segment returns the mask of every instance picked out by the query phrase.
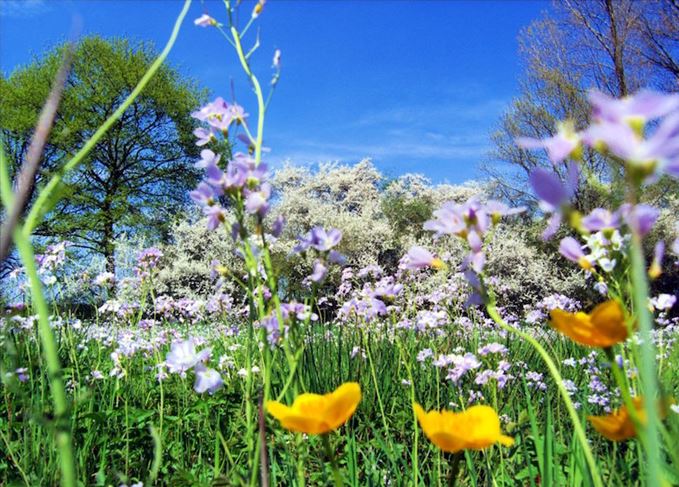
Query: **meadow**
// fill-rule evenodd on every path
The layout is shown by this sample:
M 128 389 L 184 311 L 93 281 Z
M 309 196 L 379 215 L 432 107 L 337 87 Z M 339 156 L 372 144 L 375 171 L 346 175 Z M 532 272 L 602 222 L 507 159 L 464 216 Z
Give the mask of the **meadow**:
M 198 121 L 194 142 L 203 149 L 197 164 L 203 179 L 190 195 L 202 215 L 197 222 L 217 239 L 231 242 L 234 250 L 228 262 L 212 261 L 199 286 L 208 291 L 204 297 L 166 292 L 163 270 L 171 267 L 175 255 L 166 247 L 149 246 L 135 250 L 126 271 L 87 270 L 67 241 L 40 245 L 30 238 L 58 192 L 58 181 L 41 187 L 23 217 L 8 229 L 21 189 L 13 188 L 3 153 L 0 182 L 5 217 L 2 231 L 10 231 L 22 263 L 6 279 L 14 300 L 7 304 L 0 322 L 0 485 L 436 485 L 525 486 L 679 485 L 679 317 L 675 314 L 676 295 L 650 292 L 650 285 L 679 263 L 679 240 L 655 241 L 653 230 L 662 210 L 643 203 L 644 188 L 659 178 L 679 178 L 679 94 L 642 91 L 623 100 L 589 92 L 590 124 L 578 130 L 565 122 L 546 140 L 521 138 L 515 141 L 523 150 L 547 151 L 553 170 L 535 168 L 530 177 L 531 190 L 542 203 L 532 219 L 546 241 L 554 241 L 559 266 L 569 267 L 591 292 L 587 301 L 555 292 L 522 307 L 507 299 L 502 286 L 506 276 L 492 274 L 488 264 L 499 245 L 496 238 L 506 226 L 519 233 L 528 210 L 481 195 L 439 204 L 418 231 L 424 236 L 390 264 L 358 264 L 347 251 L 346 237 L 331 221 L 288 236 L 291 243 L 282 251 L 276 246 L 287 230 L 287 216 L 272 196 L 276 190 L 272 173 L 267 169 L 263 130 L 269 97 L 252 69 L 244 40 L 259 16 L 267 11 L 260 0 L 241 28 L 233 19 L 238 6 L 226 1 L 228 17 L 219 21 L 207 15 L 195 19 L 193 28 L 220 29 L 249 79 L 258 105 L 248 109 L 219 97 L 185 115 Z M 600 152 L 620 164 L 625 195 L 607 207 L 583 214 L 572 203 L 580 183 L 589 178 L 582 151 Z M 168 53 L 190 2 L 185 4 L 167 48 L 110 120 L 64 166 L 73 170 L 140 92 Z M 303 276 L 282 275 L 283 261 L 295 261 Z M 269 90 L 278 83 L 280 52 L 272 58 L 275 71 Z

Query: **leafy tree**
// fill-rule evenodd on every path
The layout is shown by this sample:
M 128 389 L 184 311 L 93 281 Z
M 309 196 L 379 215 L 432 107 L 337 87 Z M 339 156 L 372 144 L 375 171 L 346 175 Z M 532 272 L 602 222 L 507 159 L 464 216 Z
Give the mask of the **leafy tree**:
M 566 0 L 553 2 L 552 11 L 523 30 L 519 37 L 521 54 L 525 63 L 525 74 L 521 83 L 520 94 L 500 120 L 498 129 L 492 136 L 494 147 L 485 170 L 499 182 L 497 188 L 504 198 L 525 203 L 535 202 L 527 189 L 527 175 L 536 166 L 550 168 L 554 167 L 540 151 L 526 151 L 516 147 L 515 138 L 520 135 L 543 139 L 554 134 L 556 122 L 568 119 L 573 121 L 576 129 L 582 128 L 588 120 L 589 109 L 586 97 L 588 88 L 596 88 L 615 97 L 628 95 L 643 87 L 662 89 L 676 89 L 679 78 L 678 64 L 679 60 L 679 5 L 673 0 L 650 2 L 627 0 Z M 620 168 L 613 162 L 587 151 L 584 155 L 584 166 L 591 177 L 582 186 L 575 205 L 585 211 L 618 194 Z M 662 180 L 659 185 L 645 195 L 651 200 L 661 198 L 673 187 L 670 181 Z M 498 166 L 497 161 L 507 163 Z
M 109 271 L 114 271 L 114 240 L 123 233 L 136 234 L 142 232 L 154 237 L 166 237 L 173 216 L 184 208 L 188 190 L 196 184 L 198 175 L 192 163 L 198 152 L 192 134 L 195 124 L 189 113 L 198 107 L 205 94 L 193 82 L 182 78 L 176 70 L 164 65 L 143 92 L 89 154 L 87 159 L 74 174 L 67 176 L 60 190 L 65 197 L 54 207 L 36 235 L 69 239 L 82 249 L 105 255 Z M 35 191 L 73 154 L 114 111 L 134 88 L 157 55 L 149 44 L 131 45 L 127 40 L 87 37 L 77 46 L 72 67 L 56 121 L 46 149 Z M 64 47 L 59 46 L 28 65 L 17 69 L 0 83 L 0 126 L 15 174 L 23 159 L 38 115 L 59 65 Z

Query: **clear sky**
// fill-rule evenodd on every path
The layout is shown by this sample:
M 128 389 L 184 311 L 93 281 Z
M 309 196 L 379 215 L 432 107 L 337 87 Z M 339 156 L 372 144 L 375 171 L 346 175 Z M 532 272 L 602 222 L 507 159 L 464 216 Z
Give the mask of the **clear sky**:
M 275 167 L 287 159 L 296 164 L 313 164 L 334 159 L 351 164 L 367 156 L 390 177 L 409 172 L 421 173 L 437 182 L 458 182 L 482 176 L 477 167 L 490 149 L 489 135 L 496 125 L 500 114 L 517 93 L 521 68 L 517 43 L 517 33 L 550 6 L 546 1 L 393 1 L 269 0 L 259 21 L 261 46 L 252 61 L 261 80 L 266 84 L 272 75 L 271 62 L 274 49 L 281 48 L 283 72 L 268 114 L 264 144 L 272 149 L 267 158 Z M 162 0 L 22 0 L 0 0 L 0 68 L 6 74 L 67 37 L 75 15 L 81 19 L 81 32 L 151 41 L 160 49 L 165 43 L 182 3 Z M 238 102 L 254 113 L 256 104 L 230 47 L 215 29 L 195 27 L 192 21 L 204 12 L 225 21 L 222 1 L 195 1 L 169 60 L 171 64 L 216 94 L 231 100 L 232 81 Z M 245 1 L 242 14 L 248 17 L 253 4 Z

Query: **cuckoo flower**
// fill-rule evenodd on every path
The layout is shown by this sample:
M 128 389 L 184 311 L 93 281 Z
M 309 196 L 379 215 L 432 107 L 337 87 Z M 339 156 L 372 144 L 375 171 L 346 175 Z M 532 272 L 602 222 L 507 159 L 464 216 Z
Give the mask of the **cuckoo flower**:
M 589 259 L 585 256 L 580 243 L 572 237 L 567 237 L 561 240 L 559 248 L 560 253 L 569 260 L 578 264 L 584 269 L 588 270 L 592 269 L 592 264 Z
M 278 420 L 283 427 L 291 431 L 309 434 L 325 434 L 337 429 L 345 423 L 354 413 L 361 399 L 361 389 L 359 383 L 349 382 L 343 384 L 334 391 L 323 395 L 308 393 L 303 393 L 296 398 L 291 406 L 287 406 L 276 401 L 268 401 L 265 406 L 268 413 Z
M 644 123 L 664 116 L 679 109 L 679 94 L 667 94 L 659 93 L 648 90 L 641 90 L 636 95 L 619 99 L 613 98 L 597 90 L 591 90 L 587 96 L 592 107 L 593 119 L 608 122 L 634 124 L 640 121 Z
M 443 451 L 453 453 L 469 449 L 478 450 L 487 448 L 497 443 L 510 447 L 515 442 L 512 438 L 502 434 L 500 427 L 500 420 L 495 410 L 488 406 L 479 405 L 473 406 L 462 412 L 456 413 L 446 410 L 425 412 L 419 404 L 415 403 L 413 407 L 419 423 L 428 439 Z
M 619 209 L 626 223 L 630 229 L 642 237 L 649 233 L 653 227 L 660 213 L 658 209 L 649 205 L 641 204 L 635 205 L 625 204 Z
M 543 233 L 543 238 L 546 240 L 552 237 L 556 232 L 561 223 L 563 212 L 568 207 L 573 196 L 577 188 L 579 176 L 579 170 L 576 163 L 567 163 L 567 173 L 564 182 L 553 172 L 540 168 L 533 169 L 529 177 L 530 183 L 536 194 L 540 199 L 540 203 L 543 210 L 551 214 L 547 229 Z
M 620 227 L 620 214 L 617 212 L 613 213 L 607 209 L 597 208 L 590 212 L 590 214 L 582 218 L 581 225 L 587 230 L 591 232 L 604 231 L 610 231 Z
M 213 18 L 206 14 L 204 14 L 194 20 L 194 24 L 197 26 L 206 27 L 219 25 L 217 21 Z
M 416 270 L 431 267 L 435 269 L 440 269 L 446 266 L 441 259 L 435 257 L 427 250 L 422 247 L 416 246 L 412 246 L 404 258 L 403 263 L 405 268 L 411 270 Z
M 526 137 L 520 137 L 516 139 L 517 145 L 525 149 L 533 149 L 544 148 L 547 152 L 550 161 L 555 165 L 560 163 L 568 157 L 578 158 L 581 147 L 581 143 L 579 134 L 575 132 L 572 123 L 560 123 L 557 127 L 557 133 L 553 136 L 542 140 Z
M 550 312 L 551 326 L 574 341 L 584 346 L 606 348 L 625 341 L 628 335 L 623 309 L 617 301 L 610 300 L 595 307 L 590 314 L 582 312 L 570 313 L 557 308 Z

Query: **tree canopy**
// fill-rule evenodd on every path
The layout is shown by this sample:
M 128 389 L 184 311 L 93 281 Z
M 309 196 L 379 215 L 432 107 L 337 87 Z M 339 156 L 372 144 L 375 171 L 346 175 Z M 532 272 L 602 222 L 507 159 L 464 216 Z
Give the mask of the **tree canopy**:
M 195 124 L 189 113 L 200 105 L 206 94 L 172 67 L 164 65 L 138 97 L 89 154 L 78 170 L 66 177 L 60 190 L 64 196 L 47 217 L 36 235 L 68 239 L 78 247 L 105 255 L 111 271 L 114 267 L 114 240 L 123 233 L 143 233 L 156 238 L 166 236 L 172 217 L 182 210 L 187 200 L 187 191 L 195 185 L 198 176 L 192 162 L 198 152 L 192 134 Z M 154 49 L 147 43 L 131 44 L 128 40 L 86 37 L 77 45 L 71 70 L 53 129 L 45 151 L 35 191 L 78 150 L 130 93 L 156 57 Z M 0 82 L 0 125 L 4 142 L 15 175 L 24 158 L 36 120 L 61 62 L 64 46 L 58 46 L 26 66 L 20 67 Z

